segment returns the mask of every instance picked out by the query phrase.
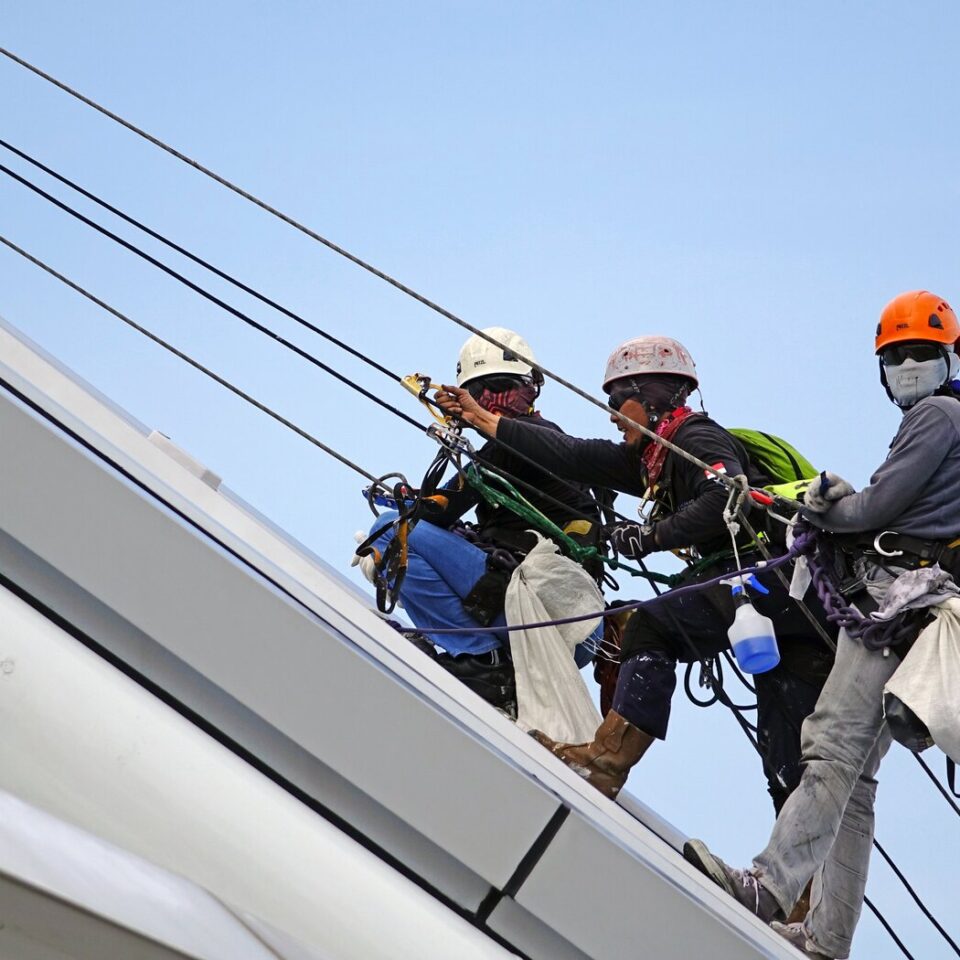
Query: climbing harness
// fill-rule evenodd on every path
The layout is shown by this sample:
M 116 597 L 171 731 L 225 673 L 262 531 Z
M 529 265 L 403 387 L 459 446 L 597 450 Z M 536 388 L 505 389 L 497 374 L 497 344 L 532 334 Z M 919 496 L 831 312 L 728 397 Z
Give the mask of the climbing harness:
M 401 588 L 407 569 L 409 557 L 409 536 L 419 520 L 431 512 L 446 507 L 446 497 L 436 492 L 448 465 L 453 462 L 459 470 L 459 457 L 467 443 L 456 430 L 442 421 L 430 426 L 426 432 L 437 440 L 441 449 L 429 466 L 418 489 L 413 491 L 403 474 L 387 474 L 364 491 L 372 511 L 377 515 L 376 506 L 377 502 L 397 512 L 398 516 L 391 524 L 395 532 L 386 548 L 381 551 L 373 545 L 384 536 L 386 526 L 377 527 L 356 549 L 356 554 L 361 557 L 372 555 L 375 561 L 374 582 L 378 610 L 386 614 L 392 613 L 399 601 Z M 390 496 L 386 497 L 376 491 L 390 478 L 397 478 Z M 428 379 L 424 389 L 431 389 Z

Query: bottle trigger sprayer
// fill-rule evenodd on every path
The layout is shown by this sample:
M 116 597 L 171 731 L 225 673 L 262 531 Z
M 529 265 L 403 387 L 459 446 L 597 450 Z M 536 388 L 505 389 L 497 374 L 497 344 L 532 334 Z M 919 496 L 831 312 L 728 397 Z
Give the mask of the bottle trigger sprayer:
M 748 585 L 764 595 L 769 592 L 753 576 L 747 577 L 741 576 L 720 582 L 731 587 L 735 610 L 734 620 L 727 633 L 739 667 L 746 673 L 757 674 L 767 672 L 778 665 L 780 657 L 772 621 L 754 608 L 746 589 Z

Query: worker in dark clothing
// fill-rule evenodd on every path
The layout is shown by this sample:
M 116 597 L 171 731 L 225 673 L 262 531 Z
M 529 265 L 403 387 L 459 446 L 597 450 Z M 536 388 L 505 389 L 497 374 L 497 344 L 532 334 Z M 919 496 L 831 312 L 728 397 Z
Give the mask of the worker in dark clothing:
M 752 486 L 771 482 L 749 460 L 739 441 L 708 417 L 685 406 L 688 395 L 699 385 L 695 367 L 686 349 L 674 339 L 656 336 L 636 338 L 617 348 L 608 361 L 604 385 L 623 443 L 580 439 L 530 428 L 480 409 L 464 391 L 446 387 L 438 399 L 444 408 L 489 436 L 499 438 L 564 477 L 654 499 L 656 506 L 647 524 L 623 523 L 607 529 L 612 544 L 621 554 L 638 559 L 657 551 L 692 547 L 701 558 L 721 555 L 688 582 L 712 578 L 737 568 L 724 515 L 729 490 L 713 473 L 682 458 L 623 422 L 617 412 L 651 430 L 721 473 L 747 476 Z M 628 621 L 622 641 L 622 663 L 613 704 L 592 743 L 572 745 L 537 738 L 610 798 L 618 793 L 632 767 L 655 740 L 666 737 L 678 661 L 688 662 L 713 656 L 729 646 L 726 632 L 735 614 L 730 587 L 718 586 L 676 598 L 669 592 L 642 605 Z M 831 655 L 773 574 L 759 578 L 770 593 L 752 598 L 757 609 L 774 621 L 782 655 L 781 666 L 756 676 L 759 738 L 765 754 L 765 775 L 777 810 L 801 776 L 799 732 L 804 717 L 811 711 L 830 668 Z M 755 546 L 742 532 L 738 537 L 742 555 Z
M 400 601 L 414 625 L 424 628 L 421 649 L 432 654 L 434 644 L 444 650 L 435 659 L 488 701 L 511 713 L 516 696 L 506 631 L 490 632 L 478 628 L 505 625 L 504 596 L 512 568 L 538 541 L 528 521 L 506 508 L 489 503 L 458 475 L 431 498 L 431 508 L 411 531 L 408 541 L 408 567 L 400 589 Z M 479 407 L 507 420 L 525 424 L 534 434 L 562 435 L 560 427 L 544 418 L 533 408 L 542 384 L 542 374 L 518 357 L 531 357 L 529 344 L 513 331 L 497 327 L 483 331 L 507 347 L 496 346 L 480 336 L 472 336 L 462 347 L 457 368 L 458 383 Z M 522 491 L 527 501 L 557 526 L 575 532 L 585 527 L 599 528 L 600 514 L 587 488 L 548 476 L 537 466 L 515 454 L 502 442 L 490 440 L 477 452 L 477 460 L 491 469 L 501 469 L 527 484 Z M 385 531 L 373 546 L 382 553 L 394 535 L 395 511 L 381 514 L 369 532 Z M 371 581 L 376 555 L 353 558 Z M 431 634 L 429 627 L 462 629 L 459 634 Z M 460 519 L 471 509 L 476 508 L 476 523 L 464 524 Z M 577 654 L 582 666 L 591 659 L 586 646 Z

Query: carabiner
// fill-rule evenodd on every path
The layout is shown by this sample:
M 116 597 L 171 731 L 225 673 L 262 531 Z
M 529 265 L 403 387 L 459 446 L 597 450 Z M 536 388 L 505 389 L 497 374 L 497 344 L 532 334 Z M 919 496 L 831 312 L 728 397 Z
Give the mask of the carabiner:
M 884 530 L 877 534 L 873 542 L 874 549 L 879 555 L 890 558 L 904 555 L 904 551 L 900 550 L 888 551 L 883 548 L 881 544 L 882 538 L 888 534 L 896 535 L 896 531 L 888 530 Z
M 437 412 L 434 404 L 428 399 L 427 394 L 429 390 L 441 389 L 441 385 L 433 383 L 428 376 L 417 373 L 403 377 L 401 381 L 402 385 L 418 399 L 429 411 L 434 418 L 441 424 L 445 426 L 450 426 L 451 418 Z

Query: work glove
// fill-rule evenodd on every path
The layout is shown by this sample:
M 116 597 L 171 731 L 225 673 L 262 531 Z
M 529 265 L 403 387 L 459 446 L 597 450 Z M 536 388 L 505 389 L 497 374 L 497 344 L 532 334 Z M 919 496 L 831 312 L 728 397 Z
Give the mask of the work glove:
M 811 511 L 818 514 L 826 513 L 835 502 L 854 493 L 855 489 L 850 483 L 838 475 L 828 471 L 824 471 L 810 483 L 804 494 L 804 506 Z
M 379 551 L 375 548 L 371 553 L 361 557 L 358 553 L 354 553 L 350 565 L 352 567 L 359 566 L 361 572 L 368 582 L 373 584 L 375 579 L 376 566 L 380 556 Z M 359 544 L 367 539 L 367 535 L 361 531 L 357 531 L 354 536 L 355 540 Z
M 653 526 L 627 522 L 605 525 L 603 529 L 604 536 L 618 554 L 638 560 L 660 549 L 655 540 Z

